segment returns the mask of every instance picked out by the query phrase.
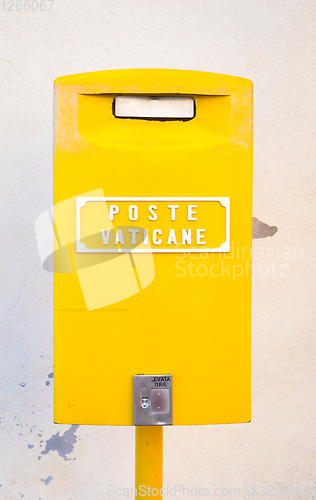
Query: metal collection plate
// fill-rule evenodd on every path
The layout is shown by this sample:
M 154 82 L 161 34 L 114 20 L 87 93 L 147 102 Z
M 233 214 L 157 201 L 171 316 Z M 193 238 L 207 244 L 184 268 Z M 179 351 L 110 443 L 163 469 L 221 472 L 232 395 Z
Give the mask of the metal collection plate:
M 165 375 L 134 375 L 134 425 L 172 425 L 172 375 L 169 374 Z

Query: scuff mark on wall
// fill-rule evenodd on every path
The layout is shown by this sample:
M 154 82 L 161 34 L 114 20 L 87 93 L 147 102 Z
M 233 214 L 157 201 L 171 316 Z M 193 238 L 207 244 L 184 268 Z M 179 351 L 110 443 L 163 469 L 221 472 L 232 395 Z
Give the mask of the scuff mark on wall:
M 42 483 L 43 482 L 46 486 L 47 485 L 51 482 L 53 478 L 52 476 L 49 476 L 45 479 L 40 478 L 42 479 L 40 479 Z
M 253 216 L 252 223 L 252 238 L 254 239 L 258 239 L 262 238 L 271 237 L 279 230 L 276 226 L 270 226 L 267 224 L 261 221 L 257 218 Z
M 77 442 L 77 437 L 75 433 L 79 427 L 79 425 L 72 425 L 61 437 L 59 432 L 51 437 L 50 439 L 46 441 L 46 445 L 45 450 L 41 452 L 42 455 L 46 455 L 51 451 L 57 451 L 60 456 L 66 460 L 70 460 L 67 455 L 71 454 L 74 448 L 74 444 Z

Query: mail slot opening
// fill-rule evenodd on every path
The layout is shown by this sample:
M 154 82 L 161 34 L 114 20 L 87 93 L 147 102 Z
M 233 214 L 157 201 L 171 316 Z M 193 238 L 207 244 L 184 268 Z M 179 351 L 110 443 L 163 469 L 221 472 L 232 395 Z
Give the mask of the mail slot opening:
M 157 96 L 159 95 L 141 96 L 122 95 L 120 96 L 116 96 L 113 102 L 113 113 L 116 118 L 122 118 L 165 121 L 176 120 L 184 121 L 191 120 L 195 117 L 195 102 L 193 97 L 185 96 Z

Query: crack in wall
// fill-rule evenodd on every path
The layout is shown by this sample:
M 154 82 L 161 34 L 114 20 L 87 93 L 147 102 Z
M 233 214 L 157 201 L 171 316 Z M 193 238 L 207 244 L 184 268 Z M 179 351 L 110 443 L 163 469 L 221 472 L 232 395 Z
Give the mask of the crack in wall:
M 9 64 L 10 64 L 14 71 L 16 71 L 21 77 L 21 78 L 31 84 L 31 85 L 36 87 L 36 85 L 21 74 L 15 67 L 10 60 L 8 60 L 4 58 L 0 58 L 0 61 L 3 61 Z

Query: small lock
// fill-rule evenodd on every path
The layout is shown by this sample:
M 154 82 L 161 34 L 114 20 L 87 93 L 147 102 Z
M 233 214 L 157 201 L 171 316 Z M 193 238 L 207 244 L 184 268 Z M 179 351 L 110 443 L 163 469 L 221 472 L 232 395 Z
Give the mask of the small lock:
M 148 397 L 144 396 L 146 397 L 142 397 L 141 402 L 141 407 L 145 409 L 148 408 L 149 405 L 148 401 Z
M 172 425 L 172 375 L 168 374 L 169 375 L 134 375 L 134 425 Z

